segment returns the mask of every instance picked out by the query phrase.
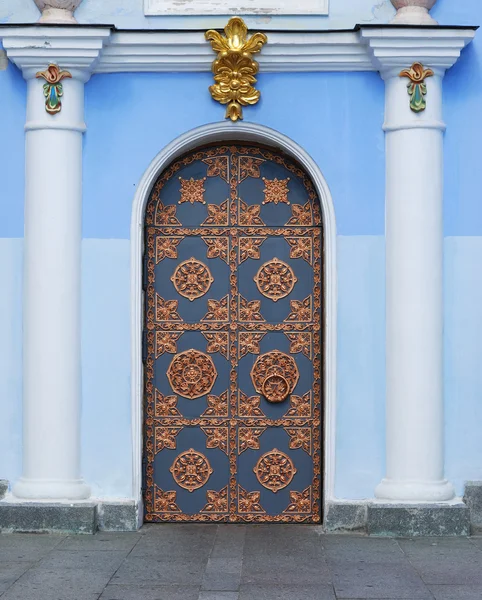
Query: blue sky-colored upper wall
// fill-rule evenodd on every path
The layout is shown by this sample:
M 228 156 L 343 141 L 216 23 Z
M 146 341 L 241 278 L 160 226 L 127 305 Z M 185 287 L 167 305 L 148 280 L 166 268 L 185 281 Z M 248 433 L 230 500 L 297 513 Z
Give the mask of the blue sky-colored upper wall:
M 0 73 L 0 141 L 0 237 L 12 238 L 23 237 L 24 183 L 24 130 L 26 107 L 26 84 L 17 68 L 9 64 L 8 68 Z
M 356 73 L 352 74 L 324 73 L 314 74 L 301 73 L 297 74 L 261 74 L 258 81 L 263 94 L 260 104 L 245 110 L 245 120 L 263 124 L 286 134 L 308 151 L 320 167 L 327 181 L 334 199 L 338 233 L 344 235 L 379 235 L 384 233 L 384 139 L 382 129 L 384 100 L 383 83 L 376 73 Z M 211 80 L 210 74 L 117 74 L 97 76 L 88 84 L 86 94 L 86 117 L 88 131 L 85 137 L 84 166 L 84 238 L 129 238 L 132 201 L 138 182 L 150 163 L 166 144 L 186 131 L 202 124 L 224 120 L 224 108 L 211 100 L 208 90 Z M 234 124 L 233 137 L 237 136 Z
M 482 188 L 482 170 L 480 166 L 482 150 L 482 31 L 479 31 L 473 43 L 464 51 L 460 60 L 447 74 L 444 84 L 444 118 L 447 124 L 445 144 L 445 232 L 447 236 L 482 236 L 482 202 L 480 197 Z M 440 5 L 434 12 L 434 16 L 448 22 L 482 25 L 482 2 L 478 0 L 442 0 Z

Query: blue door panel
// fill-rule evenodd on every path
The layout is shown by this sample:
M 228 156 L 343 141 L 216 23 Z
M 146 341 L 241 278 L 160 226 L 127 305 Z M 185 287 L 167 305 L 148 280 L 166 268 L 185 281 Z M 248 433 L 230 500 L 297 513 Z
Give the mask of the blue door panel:
M 282 154 L 252 146 L 235 144 L 206 147 L 180 158 L 161 174 L 154 186 L 146 209 L 145 330 L 145 520 L 152 522 L 321 522 L 322 324 L 322 233 L 319 203 L 311 181 L 295 162 Z

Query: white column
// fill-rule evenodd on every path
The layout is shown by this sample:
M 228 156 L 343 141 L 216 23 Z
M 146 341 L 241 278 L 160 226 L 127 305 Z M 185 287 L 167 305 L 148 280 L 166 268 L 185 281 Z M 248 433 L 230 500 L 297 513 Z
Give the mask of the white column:
M 89 497 L 90 491 L 80 477 L 80 412 L 81 390 L 80 323 L 81 228 L 82 224 L 82 138 L 84 129 L 84 75 L 72 71 L 73 79 L 63 80 L 62 112 L 53 116 L 46 112 L 43 91 L 44 80 L 35 79 L 35 69 L 24 72 L 27 82 L 25 235 L 24 250 L 23 359 L 23 418 L 24 422 L 23 475 L 14 488 L 14 495 L 20 498 L 37 499 L 80 499 Z
M 445 126 L 442 120 L 442 83 L 444 70 L 435 68 L 435 76 L 425 79 L 428 90 L 426 110 L 420 113 L 411 111 L 407 87 L 408 79 L 399 77 L 400 67 L 383 72 L 386 85 L 385 127 L 386 137 L 386 432 L 386 477 L 376 489 L 376 498 L 410 502 L 451 500 L 454 496 L 453 486 L 444 479 L 443 325 L 443 139 Z

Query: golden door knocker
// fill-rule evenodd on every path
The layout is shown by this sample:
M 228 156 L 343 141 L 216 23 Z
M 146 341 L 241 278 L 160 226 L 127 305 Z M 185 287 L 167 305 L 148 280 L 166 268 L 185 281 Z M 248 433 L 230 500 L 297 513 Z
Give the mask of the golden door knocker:
M 257 358 L 251 371 L 251 378 L 255 389 L 258 393 L 263 395 L 269 402 L 276 403 L 282 402 L 288 398 L 295 388 L 299 378 L 299 372 L 294 358 L 282 352 L 276 350 L 262 355 Z

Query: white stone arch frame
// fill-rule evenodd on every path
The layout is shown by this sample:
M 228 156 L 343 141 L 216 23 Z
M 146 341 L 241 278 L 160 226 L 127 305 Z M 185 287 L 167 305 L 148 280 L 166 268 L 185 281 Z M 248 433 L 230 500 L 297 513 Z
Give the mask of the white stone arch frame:
M 245 141 L 262 144 L 280 149 L 299 163 L 311 178 L 320 199 L 324 239 L 324 301 L 325 305 L 323 386 L 324 390 L 324 444 L 323 495 L 326 515 L 326 507 L 334 498 L 335 458 L 337 320 L 336 228 L 334 206 L 328 186 L 317 164 L 298 144 L 286 136 L 268 127 L 251 123 L 240 123 L 222 122 L 202 126 L 184 133 L 169 144 L 156 156 L 145 172 L 138 186 L 133 205 L 131 227 L 131 377 L 133 468 L 133 497 L 139 504 L 138 519 L 141 524 L 143 519 L 142 498 L 143 413 L 143 401 L 144 387 L 142 353 L 142 333 L 144 324 L 142 278 L 142 263 L 144 248 L 144 221 L 146 205 L 152 188 L 157 178 L 166 167 L 181 155 L 203 145 L 226 140 Z

